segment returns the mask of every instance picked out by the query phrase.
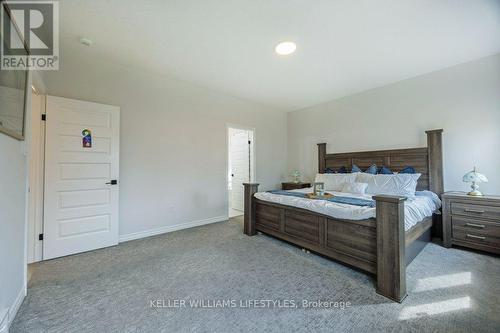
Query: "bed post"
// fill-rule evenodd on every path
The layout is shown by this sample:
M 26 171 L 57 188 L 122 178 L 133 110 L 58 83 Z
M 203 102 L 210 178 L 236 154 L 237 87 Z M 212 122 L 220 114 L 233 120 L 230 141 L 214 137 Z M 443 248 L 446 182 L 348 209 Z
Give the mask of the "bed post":
M 443 175 L 443 160 L 442 139 L 442 135 L 443 129 L 437 129 L 435 130 L 430 130 L 426 131 L 427 137 L 428 156 L 429 178 L 429 190 L 435 193 L 440 196 L 444 192 Z
M 377 241 L 377 292 L 382 295 L 400 303 L 406 296 L 406 270 L 405 247 L 404 208 L 404 202 L 407 197 L 395 196 L 378 195 L 372 197 L 376 202 L 376 219 Z
M 326 143 L 319 143 L 318 146 L 318 173 L 325 173 L 326 165 Z
M 259 183 L 243 183 L 244 189 L 244 234 L 249 235 L 247 236 L 252 236 L 256 234 L 255 225 L 255 208 L 254 195 L 258 190 Z

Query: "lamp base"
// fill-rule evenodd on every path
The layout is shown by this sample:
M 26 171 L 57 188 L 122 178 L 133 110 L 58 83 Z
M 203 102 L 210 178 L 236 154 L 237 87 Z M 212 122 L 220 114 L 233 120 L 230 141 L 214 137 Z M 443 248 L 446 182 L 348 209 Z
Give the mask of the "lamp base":
M 470 196 L 483 196 L 483 194 L 478 190 L 479 186 L 475 183 L 477 182 L 472 182 L 471 189 L 473 190 L 468 193 L 466 193 Z
M 467 195 L 472 196 L 483 196 L 483 193 L 477 190 L 474 190 L 468 193 L 467 194 Z

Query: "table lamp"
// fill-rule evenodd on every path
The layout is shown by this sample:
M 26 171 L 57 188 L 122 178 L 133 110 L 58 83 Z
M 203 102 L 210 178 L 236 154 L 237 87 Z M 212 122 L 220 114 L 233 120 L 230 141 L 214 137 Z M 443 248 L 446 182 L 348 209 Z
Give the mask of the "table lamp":
M 300 171 L 296 170 L 294 170 L 291 174 L 291 175 L 294 179 L 294 183 L 300 183 L 300 179 L 301 175 Z
M 471 196 L 482 196 L 483 194 L 478 190 L 479 186 L 475 183 L 488 182 L 488 180 L 486 176 L 476 171 L 476 167 L 474 167 L 474 169 L 463 176 L 463 181 L 466 182 L 472 182 L 471 189 L 473 190 L 468 193 L 467 194 Z

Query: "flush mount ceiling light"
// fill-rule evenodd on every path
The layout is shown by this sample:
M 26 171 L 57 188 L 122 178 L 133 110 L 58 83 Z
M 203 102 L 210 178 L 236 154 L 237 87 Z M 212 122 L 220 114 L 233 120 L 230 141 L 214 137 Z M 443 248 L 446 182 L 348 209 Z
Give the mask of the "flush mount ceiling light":
M 275 48 L 275 52 L 280 55 L 289 55 L 295 52 L 297 47 L 295 43 L 289 41 L 285 41 L 278 44 Z
M 91 39 L 85 37 L 81 37 L 79 40 L 81 44 L 85 45 L 86 46 L 91 46 L 93 42 L 92 41 Z

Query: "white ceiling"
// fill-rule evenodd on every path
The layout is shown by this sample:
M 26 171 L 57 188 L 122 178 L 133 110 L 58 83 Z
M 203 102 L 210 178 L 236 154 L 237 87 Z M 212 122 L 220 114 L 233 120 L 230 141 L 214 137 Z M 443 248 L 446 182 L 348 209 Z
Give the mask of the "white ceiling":
M 127 0 L 60 0 L 60 35 L 62 54 L 114 62 L 173 77 L 233 95 L 267 104 L 283 110 L 296 110 L 343 96 L 373 88 L 500 52 L 500 0 L 214 0 L 151 0 L 147 1 Z M 276 55 L 273 50 L 277 43 L 285 40 L 295 41 L 298 47 L 295 54 L 285 57 Z M 95 44 L 86 48 L 77 41 L 82 36 L 90 37 Z

